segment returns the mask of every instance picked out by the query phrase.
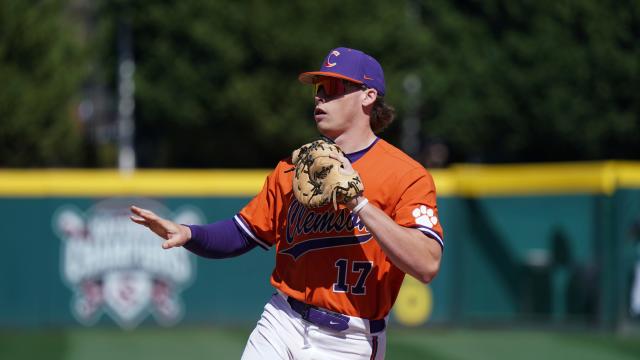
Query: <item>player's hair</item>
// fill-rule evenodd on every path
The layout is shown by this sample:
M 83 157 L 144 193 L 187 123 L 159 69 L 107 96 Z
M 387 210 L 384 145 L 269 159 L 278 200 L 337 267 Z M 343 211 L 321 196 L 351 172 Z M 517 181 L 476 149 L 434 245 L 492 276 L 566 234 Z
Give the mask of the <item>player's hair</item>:
M 391 106 L 385 103 L 383 97 L 378 97 L 374 103 L 371 112 L 370 117 L 370 121 L 371 127 L 374 133 L 380 133 L 385 129 L 392 123 L 395 118 L 395 109 Z

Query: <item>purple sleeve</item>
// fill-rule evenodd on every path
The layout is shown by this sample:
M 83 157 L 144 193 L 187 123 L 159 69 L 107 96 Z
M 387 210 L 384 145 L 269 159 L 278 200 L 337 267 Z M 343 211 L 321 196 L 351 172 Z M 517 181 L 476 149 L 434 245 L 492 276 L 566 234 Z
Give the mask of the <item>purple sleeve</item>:
M 241 231 L 232 219 L 228 219 L 206 225 L 187 225 L 191 230 L 192 237 L 183 247 L 202 257 L 219 259 L 233 257 L 241 255 L 253 249 L 257 244 Z

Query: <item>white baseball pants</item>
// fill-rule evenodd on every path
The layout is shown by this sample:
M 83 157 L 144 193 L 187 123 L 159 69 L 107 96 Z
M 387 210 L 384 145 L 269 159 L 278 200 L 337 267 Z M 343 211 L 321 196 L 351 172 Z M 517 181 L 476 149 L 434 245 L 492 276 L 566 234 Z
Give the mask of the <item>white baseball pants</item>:
M 303 320 L 299 314 L 293 311 L 286 300 L 286 296 L 276 292 L 265 306 L 261 317 L 249 338 L 241 360 L 287 359 L 306 360 L 316 359 L 327 360 L 335 359 L 340 360 L 375 360 L 384 359 L 386 344 L 386 331 L 373 334 L 369 334 L 367 325 L 364 320 L 352 317 L 349 322 L 349 328 L 340 332 L 323 328 Z

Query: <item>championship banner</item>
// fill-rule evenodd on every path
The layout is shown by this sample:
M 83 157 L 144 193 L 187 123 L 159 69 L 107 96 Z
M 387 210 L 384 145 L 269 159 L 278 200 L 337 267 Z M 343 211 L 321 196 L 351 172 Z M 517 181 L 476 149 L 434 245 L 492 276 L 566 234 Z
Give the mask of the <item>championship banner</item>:
M 71 311 L 79 323 L 89 326 L 95 324 L 104 312 L 123 328 L 133 329 L 151 314 L 159 325 L 168 326 L 176 324 L 182 317 L 184 310 L 180 296 L 181 292 L 192 283 L 195 277 L 195 257 L 183 248 L 164 250 L 160 246 L 162 239 L 143 226 L 133 223 L 130 219 L 129 205 L 135 203 L 177 223 L 200 224 L 205 220 L 201 211 L 194 207 L 182 208 L 173 213 L 159 202 L 143 199 L 114 198 L 99 202 L 84 212 L 73 205 L 63 205 L 56 210 L 53 217 L 53 229 L 61 241 L 61 275 L 64 282 L 72 291 Z

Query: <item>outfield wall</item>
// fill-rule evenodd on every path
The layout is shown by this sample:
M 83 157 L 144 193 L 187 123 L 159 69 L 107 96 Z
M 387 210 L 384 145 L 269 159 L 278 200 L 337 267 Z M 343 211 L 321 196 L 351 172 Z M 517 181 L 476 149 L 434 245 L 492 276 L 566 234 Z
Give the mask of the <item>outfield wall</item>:
M 256 321 L 272 290 L 268 282 L 275 254 L 258 248 L 238 259 L 210 260 L 195 257 L 183 249 L 161 250 L 159 239 L 128 221 L 128 204 L 139 204 L 153 209 L 162 215 L 182 223 L 207 223 L 233 216 L 261 187 L 267 170 L 215 171 L 168 171 L 146 170 L 123 176 L 113 171 L 72 170 L 30 171 L 0 171 L 0 226 L 3 246 L 0 255 L 0 327 L 97 326 L 115 324 L 129 329 L 140 325 L 213 324 L 250 324 Z M 598 326 L 607 330 L 634 323 L 630 299 L 636 264 L 640 258 L 640 162 L 602 162 L 544 165 L 458 166 L 432 172 L 438 189 L 440 218 L 445 230 L 445 251 L 441 272 L 432 284 L 425 286 L 408 277 L 391 316 L 392 322 L 407 325 L 533 323 Z

